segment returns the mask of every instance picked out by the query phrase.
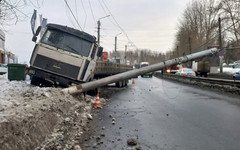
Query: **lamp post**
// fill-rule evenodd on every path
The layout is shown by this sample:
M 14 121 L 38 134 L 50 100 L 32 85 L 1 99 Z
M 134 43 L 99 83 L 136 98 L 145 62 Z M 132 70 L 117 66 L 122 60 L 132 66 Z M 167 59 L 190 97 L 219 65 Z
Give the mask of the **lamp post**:
M 98 36 L 97 40 L 99 42 L 97 42 L 99 46 L 100 44 L 100 28 L 101 24 L 100 20 L 110 16 L 111 15 L 107 15 L 107 16 L 102 17 L 98 19 L 97 23 L 98 27 L 98 29 L 97 27 L 98 31 L 97 34 L 98 32 L 97 38 Z
M 115 35 L 115 59 L 116 61 L 116 57 L 117 45 L 117 36 L 123 33 L 117 33 L 119 34 Z

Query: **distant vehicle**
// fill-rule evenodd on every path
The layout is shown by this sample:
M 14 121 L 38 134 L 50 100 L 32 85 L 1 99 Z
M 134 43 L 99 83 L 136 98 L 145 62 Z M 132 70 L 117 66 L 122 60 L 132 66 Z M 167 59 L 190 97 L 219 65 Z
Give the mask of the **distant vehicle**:
M 176 73 L 177 75 L 188 76 L 196 76 L 195 72 L 191 69 L 189 68 L 185 68 L 181 69 L 177 72 Z
M 200 75 L 201 76 L 207 77 L 209 75 L 210 69 L 210 65 L 208 61 L 193 61 L 192 64 L 192 69 L 196 74 L 196 76 Z
M 140 68 L 140 64 L 136 64 L 132 67 L 134 67 L 134 69 L 139 69 Z
M 153 73 L 151 71 L 150 73 L 142 74 L 141 77 L 147 77 L 145 76 L 152 78 Z M 141 62 L 140 64 L 140 68 L 144 67 L 149 66 L 149 62 Z
M 180 70 L 178 69 L 182 69 L 183 67 L 183 65 L 174 65 L 166 68 L 166 72 L 169 73 L 174 74 Z
M 236 61 L 232 64 L 235 65 L 240 65 L 240 60 Z
M 233 75 L 233 80 L 240 80 L 240 71 L 235 73 Z
M 0 64 L 0 75 L 2 75 L 6 73 L 7 73 L 7 69 L 8 71 L 7 66 L 8 65 L 2 64 Z

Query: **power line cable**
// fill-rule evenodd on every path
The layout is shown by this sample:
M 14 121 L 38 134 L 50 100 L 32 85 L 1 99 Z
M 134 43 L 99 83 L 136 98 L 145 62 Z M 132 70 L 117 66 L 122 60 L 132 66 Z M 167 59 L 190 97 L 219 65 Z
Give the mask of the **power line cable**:
M 65 9 L 67 17 L 70 22 L 73 26 L 75 28 L 77 28 L 74 23 L 69 13 L 69 8 L 68 10 L 67 6 L 65 6 Z
M 68 0 L 64 0 L 66 4 L 72 15 L 77 24 L 82 31 L 83 31 L 82 27 L 81 26 L 77 20 L 70 7 L 67 1 Z
M 216 33 L 217 34 L 213 34 L 208 41 L 207 41 L 196 48 L 196 49 L 200 48 L 206 44 L 207 44 L 216 38 L 217 38 L 218 34 Z M 220 32 L 222 33 L 230 29 L 233 25 L 230 25 L 230 26 Z M 235 21 L 235 24 L 239 22 L 240 22 L 240 21 L 239 19 L 236 23 Z
M 75 0 L 75 8 L 77 21 L 79 21 L 78 14 L 78 12 L 77 9 L 78 11 L 77 6 L 77 0 Z
M 103 10 L 105 14 L 105 15 L 109 15 L 104 7 L 101 2 L 101 0 L 98 0 L 99 3 Z M 116 24 L 109 18 L 108 18 L 111 23 L 116 26 L 118 25 Z
M 94 19 L 94 23 L 95 25 L 96 21 L 93 11 L 92 6 L 90 0 L 88 0 L 90 8 L 90 10 L 92 15 L 93 21 Z
M 83 3 L 83 0 L 81 0 L 81 2 L 85 15 L 84 25 L 83 29 L 85 29 L 87 18 L 87 13 Z
M 119 24 L 115 18 L 106 4 L 104 0 L 102 0 L 103 3 L 106 8 L 113 19 L 117 26 L 124 34 L 126 36 L 130 43 L 132 43 L 132 45 L 133 45 L 138 49 L 136 45 L 134 43 L 129 37 L 125 31 Z

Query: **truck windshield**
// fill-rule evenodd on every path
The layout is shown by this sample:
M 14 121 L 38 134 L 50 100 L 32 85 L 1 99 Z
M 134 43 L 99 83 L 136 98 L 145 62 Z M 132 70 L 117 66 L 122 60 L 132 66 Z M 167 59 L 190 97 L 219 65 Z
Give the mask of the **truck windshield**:
M 41 42 L 55 47 L 59 49 L 65 50 L 79 55 L 88 57 L 91 49 L 92 43 L 89 42 L 76 36 L 63 32 L 59 30 L 52 29 L 48 29 L 44 35 L 41 41 Z

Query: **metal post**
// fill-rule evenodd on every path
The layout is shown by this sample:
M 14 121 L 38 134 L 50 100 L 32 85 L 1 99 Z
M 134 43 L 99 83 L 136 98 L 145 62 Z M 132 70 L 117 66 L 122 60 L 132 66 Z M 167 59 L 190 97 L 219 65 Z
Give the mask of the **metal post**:
M 218 20 L 219 26 L 219 49 L 222 49 L 222 43 L 221 30 L 221 19 L 219 16 Z M 223 71 L 223 65 L 222 67 L 223 61 L 223 56 L 219 56 L 220 60 L 220 73 L 224 72 Z
M 116 57 L 117 53 L 116 54 L 117 48 L 117 36 L 121 34 L 122 33 L 118 33 L 115 37 L 115 59 L 116 61 Z
M 64 92 L 72 94 L 79 93 L 95 89 L 99 87 L 101 87 L 111 83 L 113 83 L 126 80 L 136 76 L 150 72 L 152 72 L 163 69 L 163 68 L 167 67 L 181 63 L 185 63 L 186 62 L 191 61 L 204 57 L 208 55 L 218 53 L 216 52 L 220 51 L 215 48 L 211 48 L 213 49 L 210 49 L 202 51 L 188 55 L 173 59 L 169 60 L 142 68 L 129 71 L 118 74 L 104 78 L 90 82 L 84 83 L 82 84 L 69 87 L 70 88 L 63 89 Z
M 100 26 L 101 24 L 99 19 L 97 22 L 98 27 L 97 30 L 98 36 L 97 34 L 98 40 L 98 45 L 100 45 Z
M 125 58 L 125 64 L 127 64 L 126 59 L 126 57 L 127 45 L 125 45 L 125 55 L 124 60 Z
M 115 36 L 115 60 L 116 62 L 116 58 L 117 52 L 116 54 L 117 48 L 117 36 Z
M 189 35 L 189 51 L 190 55 L 192 52 L 191 41 L 191 37 Z M 192 62 L 189 62 L 190 66 L 191 69 L 192 67 Z
M 97 35 L 98 33 L 97 38 L 97 42 L 98 40 L 97 44 L 100 45 L 100 28 L 101 24 L 100 20 L 110 16 L 111 15 L 107 15 L 107 16 L 102 17 L 98 19 L 97 24 L 98 25 L 97 30 Z
M 177 57 L 179 57 L 179 46 L 177 44 Z

